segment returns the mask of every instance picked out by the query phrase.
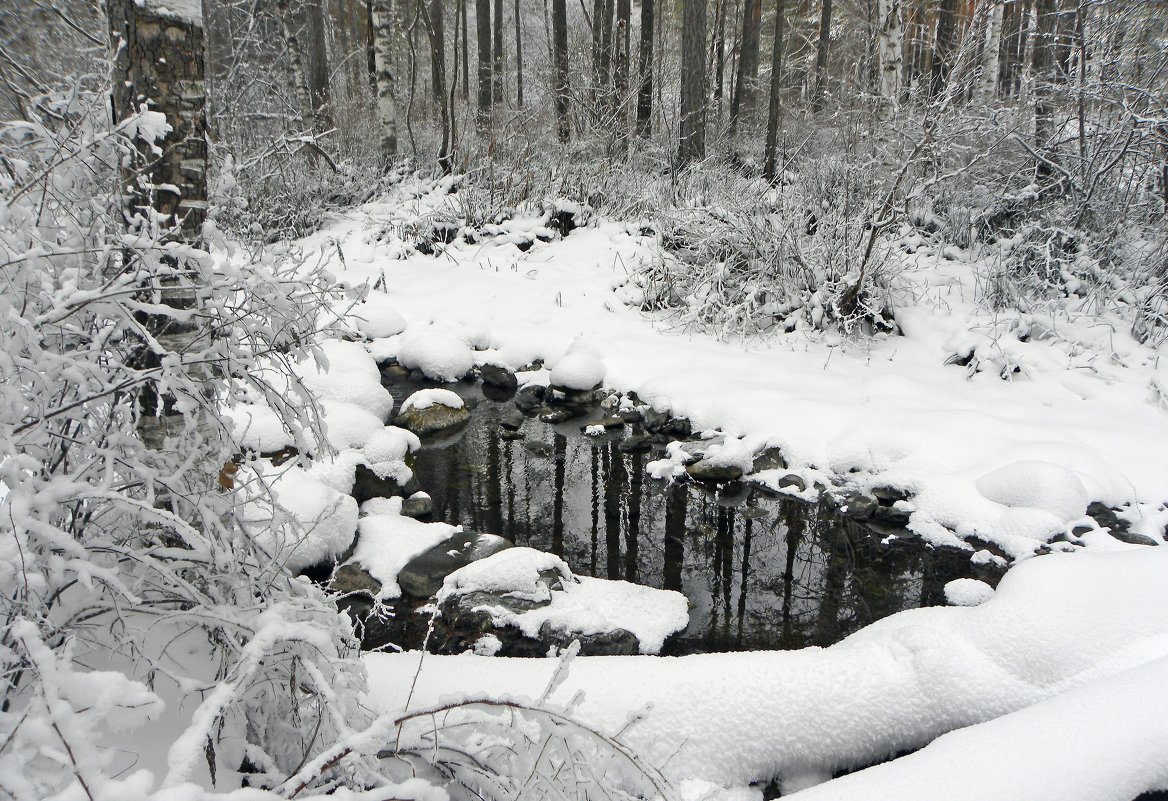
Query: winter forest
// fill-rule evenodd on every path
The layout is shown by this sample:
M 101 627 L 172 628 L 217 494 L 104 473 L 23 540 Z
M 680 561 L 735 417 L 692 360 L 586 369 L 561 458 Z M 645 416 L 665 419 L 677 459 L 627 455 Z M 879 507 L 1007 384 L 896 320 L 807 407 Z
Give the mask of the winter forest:
M 1168 1 L 1127 0 L 0 0 L 0 801 L 651 801 L 892 800 L 1151 801 L 1168 798 Z

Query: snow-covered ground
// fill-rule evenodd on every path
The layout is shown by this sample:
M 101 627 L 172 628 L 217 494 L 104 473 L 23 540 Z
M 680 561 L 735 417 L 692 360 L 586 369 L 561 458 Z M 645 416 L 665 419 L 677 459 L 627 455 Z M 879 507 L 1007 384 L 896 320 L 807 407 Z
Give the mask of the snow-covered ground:
M 535 230 L 540 220 L 512 221 L 509 234 L 473 244 L 457 242 L 432 255 L 416 254 L 401 237 L 420 219 L 454 201 L 441 190 L 401 196 L 348 213 L 302 243 L 310 260 L 324 259 L 339 281 L 355 287 L 380 282 L 351 323 L 368 341 L 365 366 L 345 361 L 348 374 L 368 376 L 373 362 L 392 356 L 434 378 L 453 379 L 477 363 L 521 368 L 540 358 L 546 369 L 520 374 L 520 381 L 547 383 L 558 374 L 572 390 L 602 382 L 726 436 L 725 461 L 749 467 L 751 454 L 775 445 L 806 482 L 843 483 L 860 490 L 889 485 L 912 492 L 910 528 L 930 542 L 968 548 L 971 537 L 992 544 L 1019 563 L 997 588 L 955 584 L 950 607 L 913 610 L 883 620 L 829 649 L 684 657 L 604 657 L 577 659 L 555 699 L 585 692 L 579 715 L 608 734 L 622 729 L 636 711 L 651 707 L 621 738 L 678 784 L 684 801 L 760 798 L 747 784 L 778 777 L 785 793 L 803 790 L 809 798 L 1072 798 L 1128 800 L 1145 789 L 1168 788 L 1168 689 L 1163 676 L 1168 657 L 1168 550 L 1120 542 L 1084 515 L 1090 501 L 1123 508 L 1133 531 L 1163 543 L 1168 495 L 1168 365 L 1113 321 L 1065 309 L 1054 315 L 991 313 L 977 302 L 982 264 L 921 248 L 904 258 L 895 280 L 897 319 L 905 335 L 853 340 L 803 329 L 764 341 L 721 342 L 638 311 L 628 275 L 639 261 L 657 258 L 657 244 L 635 225 L 603 220 L 521 251 L 523 225 Z M 515 660 L 473 656 L 429 657 L 367 655 L 374 704 L 386 713 L 438 703 L 446 694 L 537 697 L 555 668 L 554 660 Z M 1053 549 L 1083 551 L 1030 558 L 1042 546 L 1078 525 L 1090 525 L 1083 549 L 1055 541 Z M 369 516 L 362 525 L 388 541 L 406 528 Z M 340 381 L 330 383 L 333 401 L 363 408 Z M 916 749 L 916 753 L 837 779 L 830 776 Z M 396 557 L 383 566 L 387 582 L 399 566 Z M 947 363 L 954 356 L 982 369 Z

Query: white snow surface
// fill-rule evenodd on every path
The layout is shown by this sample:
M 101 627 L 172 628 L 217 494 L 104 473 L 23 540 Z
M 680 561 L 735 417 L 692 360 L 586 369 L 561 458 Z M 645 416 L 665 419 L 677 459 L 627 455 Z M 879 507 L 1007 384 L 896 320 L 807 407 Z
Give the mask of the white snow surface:
M 450 334 L 438 332 L 429 332 L 406 340 L 398 352 L 399 363 L 408 368 L 421 370 L 424 375 L 432 380 L 454 382 L 466 375 L 474 367 L 475 361 L 474 352 L 466 342 Z
M 573 575 L 564 561 L 551 554 L 524 547 L 516 547 L 504 550 L 459 569 L 448 576 L 438 596 L 439 601 L 457 595 L 477 591 L 504 594 L 535 601 L 551 600 L 550 604 L 517 614 L 499 607 L 490 608 L 495 626 L 515 626 L 528 637 L 536 638 L 542 626 L 548 622 L 553 629 L 575 635 L 595 635 L 623 629 L 637 636 L 642 654 L 657 654 L 668 636 L 685 628 L 689 621 L 687 598 L 681 593 L 618 581 Z M 551 570 L 560 574 L 562 590 L 552 590 L 539 574 Z
M 391 600 L 402 595 L 396 577 L 410 560 L 461 530 L 460 528 L 443 523 L 424 523 L 399 514 L 401 506 L 400 499 L 393 499 L 397 502 L 392 504 L 367 502 L 361 509 L 367 513 L 358 522 L 358 540 L 352 559 L 383 585 L 378 597 Z
M 403 253 L 402 242 L 368 233 L 387 230 L 384 222 L 447 210 L 453 201 L 439 191 L 418 193 L 416 185 L 397 196 L 357 209 L 302 243 L 310 256 L 319 254 L 338 279 L 354 285 L 393 269 L 395 306 L 408 319 L 405 333 L 379 342 L 378 351 L 448 381 L 469 371 L 476 355 L 453 331 L 459 318 L 475 319 L 475 342 L 491 344 L 478 361 L 500 361 L 516 368 L 539 357 L 556 367 L 573 357 L 602 359 L 604 384 L 691 420 L 698 429 L 718 428 L 735 437 L 752 436 L 779 444 L 793 472 L 840 472 L 861 489 L 882 483 L 917 488 L 911 528 L 933 543 L 953 545 L 972 534 L 1001 548 L 1012 558 L 1027 557 L 1068 523 L 1069 508 L 1080 504 L 1079 484 L 1089 501 L 1137 505 L 1135 531 L 1160 538 L 1168 492 L 1168 426 L 1154 387 L 1168 387 L 1168 361 L 1109 321 L 1068 307 L 1053 315 L 987 312 L 977 302 L 977 259 L 942 260 L 923 247 L 897 264 L 893 298 L 904 335 L 848 340 L 803 330 L 761 341 L 725 341 L 681 330 L 621 302 L 629 266 L 655 259 L 657 243 L 622 223 L 600 220 L 523 254 L 507 243 L 452 243 L 439 258 Z M 1053 473 L 1029 473 L 1030 498 L 983 494 L 976 483 L 1009 466 L 1039 462 L 1058 467 L 1077 478 L 1057 493 L 1046 481 Z M 944 361 L 968 346 L 988 365 L 1005 350 L 1025 368 L 1003 380 L 996 368 L 974 373 Z M 1005 334 L 1028 325 L 1050 333 L 1022 341 Z M 346 253 L 344 265 L 335 254 L 338 243 Z M 589 344 L 568 354 L 578 338 Z
M 421 410 L 436 405 L 457 409 L 463 408 L 464 403 L 461 397 L 452 391 L 439 388 L 431 388 L 417 391 L 410 395 L 402 404 L 400 409 L 401 413 L 414 409 Z
M 336 557 L 343 553 L 352 542 L 357 528 L 358 508 L 353 498 L 324 483 L 296 465 L 273 466 L 265 460 L 258 460 L 237 474 L 237 483 L 261 480 L 270 486 L 272 495 L 279 507 L 299 523 L 297 530 L 289 533 L 284 527 L 272 527 L 273 511 L 267 503 L 259 499 L 251 485 L 243 484 L 240 513 L 245 527 L 262 547 L 278 561 L 285 563 L 291 571 L 297 571 Z
M 989 600 L 994 595 L 994 589 L 986 582 L 970 578 L 960 578 L 948 582 L 944 588 L 945 598 L 949 604 L 957 606 L 975 606 Z
M 1156 697 L 1148 703 L 1156 711 L 1166 703 L 1165 681 L 1134 670 L 1168 657 L 1168 619 L 1158 612 L 1168 603 L 1168 549 L 1146 549 L 1109 553 L 1053 554 L 1024 562 L 1007 573 L 993 597 L 977 607 L 934 607 L 910 610 L 879 621 L 830 648 L 680 657 L 601 657 L 578 659 L 552 698 L 564 702 L 583 691 L 579 718 L 610 733 L 624 727 L 631 712 L 651 707 L 646 717 L 623 734 L 621 739 L 672 780 L 699 779 L 725 787 L 742 786 L 752 781 L 863 766 L 927 744 L 947 732 L 1005 716 L 1047 700 L 1082 723 L 1070 732 L 1116 731 L 1105 700 L 1088 708 L 1062 693 L 1112 679 L 1135 695 L 1141 686 Z M 420 709 L 453 692 L 492 696 L 536 695 L 554 672 L 556 660 L 427 656 L 410 704 Z M 1164 761 L 1154 762 L 1168 739 L 1168 716 L 1133 712 L 1140 727 L 1119 740 L 1136 744 L 1129 754 L 1108 746 L 1101 752 L 1117 762 L 1100 768 L 1100 777 L 1128 770 L 1136 777 L 1093 798 L 1131 801 L 1130 787 L 1161 782 Z M 383 711 L 402 708 L 417 666 L 418 654 L 366 654 L 374 700 Z M 1045 737 L 1044 753 L 1061 746 L 1089 771 L 1089 759 L 1054 730 L 1020 741 L 1004 780 L 1025 773 L 1047 776 L 1047 766 L 1024 759 L 1024 748 Z M 977 757 L 996 732 L 992 725 L 960 734 L 977 740 L 960 763 L 972 770 L 997 771 L 997 763 Z M 851 797 L 898 798 L 878 791 L 865 797 L 858 784 Z M 939 782 L 944 780 L 945 759 L 931 765 Z M 1082 744 L 1092 755 L 1100 744 L 1092 736 Z M 965 776 L 954 772 L 949 786 L 956 788 Z M 982 798 L 1030 797 L 988 794 Z
M 604 381 L 606 370 L 604 363 L 592 353 L 580 350 L 568 353 L 558 360 L 551 371 L 550 383 L 555 386 L 575 390 L 589 390 L 598 386 Z

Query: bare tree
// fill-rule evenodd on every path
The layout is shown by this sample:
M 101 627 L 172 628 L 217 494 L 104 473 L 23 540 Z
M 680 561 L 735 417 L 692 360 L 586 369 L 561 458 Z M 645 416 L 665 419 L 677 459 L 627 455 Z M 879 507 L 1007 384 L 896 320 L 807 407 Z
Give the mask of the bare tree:
M 381 133 L 380 152 L 383 168 L 388 170 L 397 157 L 397 120 L 395 90 L 393 74 L 393 19 L 392 0 L 369 0 L 369 7 L 374 56 L 374 78 L 377 97 L 377 115 Z
M 683 0 L 682 13 L 682 37 L 679 140 L 678 161 L 680 167 L 705 158 L 705 128 L 707 108 L 705 56 L 706 0 Z
M 316 129 L 316 109 L 309 90 L 305 64 L 306 60 L 301 43 L 299 31 L 289 0 L 277 0 L 276 6 L 283 32 L 288 55 L 289 67 L 289 78 L 293 95 L 297 98 L 301 127 L 307 130 Z
M 429 0 L 428 7 L 422 5 L 420 9 L 430 48 L 432 102 L 440 109 L 444 102 L 446 78 L 444 11 L 442 0 Z M 424 4 L 426 0 L 419 0 Z
M 491 54 L 491 7 L 490 0 L 475 0 L 476 22 L 478 93 L 478 120 L 480 128 L 484 128 L 490 119 L 493 94 Z
M 503 34 L 503 0 L 494 0 L 493 34 L 492 41 L 492 103 L 499 104 L 504 102 L 503 83 L 504 59 Z
M 746 0 L 743 7 L 741 47 L 734 93 L 731 100 L 730 127 L 732 134 L 736 132 L 739 115 L 748 112 L 753 107 L 759 66 L 761 15 L 761 0 Z
M 566 143 L 570 138 L 569 99 L 570 93 L 568 69 L 567 14 L 565 0 L 551 0 L 552 33 L 553 89 L 555 97 L 554 103 L 557 120 L 557 130 L 559 142 Z
M 781 106 L 781 92 L 783 73 L 785 0 L 776 0 L 773 49 L 772 50 L 771 77 L 769 92 L 768 117 L 767 131 L 764 149 L 764 179 L 773 182 L 777 175 L 777 146 L 779 130 Z
M 332 128 L 335 123 L 332 111 L 332 95 L 330 83 L 330 63 L 326 40 L 326 25 L 323 4 L 324 0 L 304 3 L 305 33 L 307 48 L 307 84 L 310 101 L 313 107 L 317 126 L 322 130 Z
M 522 109 L 524 104 L 523 63 L 522 31 L 520 9 L 520 0 L 515 0 L 514 5 L 514 16 L 516 56 L 517 108 Z
M 832 15 L 832 0 L 822 0 L 815 64 L 813 97 L 812 102 L 812 109 L 817 110 L 821 109 L 826 98 L 827 86 L 827 68 L 829 52 Z
M 879 0 L 878 7 L 880 25 L 879 40 L 879 92 L 881 117 L 885 119 L 889 118 L 899 101 L 900 97 L 903 60 L 903 25 L 901 11 L 901 0 Z
M 930 95 L 938 95 L 945 90 L 957 51 L 957 0 L 940 0 L 937 7 L 937 17 L 930 83 Z
M 639 82 L 636 115 L 638 136 L 648 138 L 652 130 L 653 65 L 654 59 L 654 47 L 653 36 L 655 21 L 655 13 L 654 0 L 641 0 L 638 71 Z

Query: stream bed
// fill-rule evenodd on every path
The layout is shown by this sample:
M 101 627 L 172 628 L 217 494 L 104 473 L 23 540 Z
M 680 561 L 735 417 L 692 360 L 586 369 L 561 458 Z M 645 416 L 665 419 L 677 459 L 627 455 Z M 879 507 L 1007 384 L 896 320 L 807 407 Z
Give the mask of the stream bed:
M 812 645 L 827 646 L 878 619 L 908 608 L 945 603 L 943 587 L 953 579 L 973 576 L 967 552 L 933 549 L 912 536 L 893 536 L 844 517 L 826 503 L 809 503 L 767 491 L 745 481 L 713 486 L 690 481 L 665 482 L 649 478 L 644 466 L 664 453 L 663 438 L 649 450 L 629 450 L 629 437 L 642 433 L 635 423 L 599 435 L 583 433 L 584 425 L 605 415 L 603 409 L 554 425 L 527 414 L 517 432 L 499 425 L 503 419 L 516 423 L 516 406 L 507 393 L 474 383 L 443 384 L 403 379 L 386 382 L 398 403 L 417 390 L 438 385 L 459 393 L 471 413 L 471 421 L 457 434 L 428 442 L 414 455 L 416 479 L 433 500 L 432 519 L 495 535 L 561 556 L 575 573 L 684 592 L 690 604 L 690 625 L 666 645 L 663 655 L 761 649 L 794 649 Z

